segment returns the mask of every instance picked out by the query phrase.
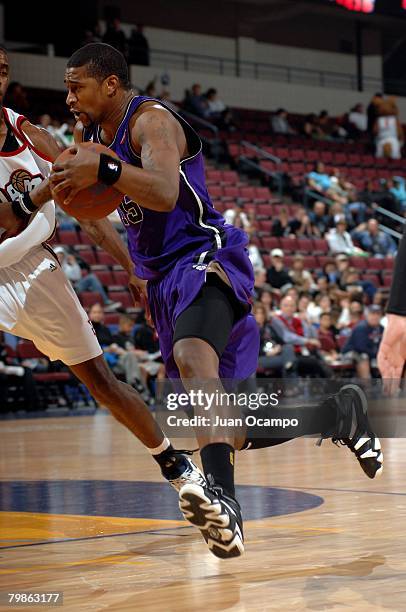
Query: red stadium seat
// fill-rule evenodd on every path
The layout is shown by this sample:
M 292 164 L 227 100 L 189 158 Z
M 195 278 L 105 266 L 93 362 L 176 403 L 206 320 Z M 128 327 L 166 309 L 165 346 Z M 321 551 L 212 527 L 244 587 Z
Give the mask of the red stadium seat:
M 298 238 L 297 241 L 297 247 L 299 252 L 302 253 L 311 253 L 313 250 L 313 243 L 312 239 L 308 238 Z
M 239 177 L 236 171 L 228 170 L 230 171 L 222 171 L 222 177 L 221 179 L 223 183 L 230 184 L 235 184 L 239 182 Z
M 96 255 L 92 249 L 88 249 L 90 250 L 81 250 L 79 254 L 78 254 L 81 259 L 91 266 L 97 263 Z
M 103 303 L 102 297 L 99 292 L 96 292 L 90 291 L 88 292 L 82 292 L 78 294 L 79 299 L 82 305 L 85 309 L 88 309 L 96 303 L 104 304 Z
M 282 237 L 280 240 L 282 250 L 287 253 L 292 253 L 297 252 L 298 248 L 298 241 L 296 238 Z
M 239 188 L 235 186 L 225 186 L 223 189 L 223 197 L 230 199 L 236 199 L 238 198 L 240 194 L 239 192 Z
M 208 190 L 211 198 L 221 198 L 223 195 L 223 190 L 222 186 L 218 185 L 210 185 Z
M 104 319 L 104 324 L 107 325 L 118 325 L 120 315 L 117 313 L 106 313 Z
M 281 248 L 280 239 L 276 237 L 263 237 L 262 240 L 263 247 L 269 250 L 271 250 L 275 248 Z
M 58 235 L 59 242 L 63 245 L 71 245 L 71 246 L 75 245 L 80 244 L 80 239 L 77 232 L 73 230 L 59 230 Z
M 113 274 L 114 278 L 113 282 L 110 284 L 125 286 L 127 286 L 129 280 L 129 276 L 125 270 L 114 270 Z
M 44 354 L 39 351 L 36 347 L 33 342 L 26 340 L 20 340 L 17 345 L 16 350 L 17 355 L 19 359 L 34 359 L 43 358 Z
M 103 285 L 108 287 L 109 286 L 115 284 L 113 274 L 111 271 L 107 270 L 108 271 L 96 271 L 94 272 L 97 277 Z
M 116 301 L 121 302 L 123 308 L 125 308 L 125 309 L 134 307 L 134 303 L 129 292 L 129 291 L 114 291 L 109 292 L 109 299 Z
M 117 264 L 117 263 L 111 255 L 101 250 L 97 251 L 97 259 L 99 263 L 108 266 L 112 266 Z
M 328 242 L 324 239 L 320 239 L 316 238 L 318 239 L 313 239 L 313 250 L 314 254 L 327 254 L 329 251 Z

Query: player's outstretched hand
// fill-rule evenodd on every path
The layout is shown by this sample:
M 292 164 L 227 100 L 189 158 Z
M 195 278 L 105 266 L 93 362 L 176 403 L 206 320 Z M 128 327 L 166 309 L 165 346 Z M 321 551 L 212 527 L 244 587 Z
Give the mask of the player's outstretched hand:
M 51 189 L 53 195 L 57 194 L 62 191 L 67 190 L 68 194 L 63 204 L 68 205 L 78 192 L 96 183 L 98 179 L 98 172 L 100 155 L 79 144 L 71 147 L 67 150 L 72 154 L 72 157 L 66 161 L 54 163 L 50 177 Z
M 377 358 L 378 365 L 384 384 L 384 388 L 388 393 L 393 394 L 399 389 L 399 382 L 402 375 L 406 359 L 406 317 L 393 314 L 388 314 L 388 322 L 382 338 Z
M 150 327 L 154 327 L 151 315 L 148 301 L 147 286 L 147 281 L 141 279 L 134 275 L 131 275 L 129 280 L 128 287 L 133 299 L 136 306 L 144 309 L 145 313 L 145 317 L 147 322 Z

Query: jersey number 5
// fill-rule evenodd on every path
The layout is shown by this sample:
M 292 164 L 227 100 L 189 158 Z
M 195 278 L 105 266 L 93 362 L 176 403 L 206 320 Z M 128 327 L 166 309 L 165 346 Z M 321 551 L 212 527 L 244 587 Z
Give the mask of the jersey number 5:
M 122 221 L 125 226 L 134 225 L 141 222 L 143 219 L 143 212 L 140 206 L 132 200 L 126 195 L 120 205 L 120 209 Z

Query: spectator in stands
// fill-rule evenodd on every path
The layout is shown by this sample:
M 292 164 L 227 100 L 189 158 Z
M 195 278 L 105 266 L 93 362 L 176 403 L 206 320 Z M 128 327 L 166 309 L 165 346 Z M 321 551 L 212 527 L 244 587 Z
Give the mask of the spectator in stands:
M 155 98 L 157 97 L 157 91 L 156 87 L 155 80 L 153 80 L 148 83 L 145 89 L 145 96 Z
M 292 281 L 296 288 L 301 292 L 308 292 L 316 289 L 316 285 L 313 278 L 311 273 L 307 270 L 304 269 L 304 256 L 301 254 L 296 254 L 292 264 L 292 268 L 289 272 Z
M 159 98 L 162 102 L 164 102 L 167 107 L 176 112 L 179 112 L 179 108 L 171 99 L 170 92 L 167 90 L 163 90 L 160 95 Z
M 330 218 L 327 213 L 326 204 L 318 199 L 313 205 L 313 210 L 309 212 L 310 221 L 311 222 L 316 236 L 323 237 L 328 230 L 330 226 Z
M 358 103 L 351 110 L 348 116 L 349 132 L 349 137 L 356 139 L 363 135 L 367 131 L 368 123 L 368 118 L 363 105 L 364 104 Z
M 260 251 L 256 245 L 251 243 L 248 246 L 248 255 L 254 269 L 254 272 L 259 269 L 263 269 L 264 265 L 264 263 L 261 256 Z
M 376 139 L 376 157 L 380 158 L 384 157 L 394 159 L 400 159 L 401 155 L 401 146 L 403 142 L 403 129 L 399 119 L 399 110 L 393 97 L 380 100 L 378 104 L 377 115 L 373 129 Z
M 98 292 L 102 299 L 106 311 L 110 311 L 115 310 L 121 306 L 121 302 L 115 302 L 110 300 L 102 284 L 95 274 L 90 271 L 90 267 L 84 262 L 82 260 L 82 266 L 89 271 L 84 277 L 83 275 L 83 271 L 75 255 L 71 254 L 66 254 L 65 250 L 62 246 L 57 246 L 54 251 L 58 256 L 62 268 L 65 274 L 72 284 L 76 292 L 80 293 L 84 291 L 91 291 Z
M 354 246 L 352 239 L 348 231 L 346 231 L 347 226 L 346 221 L 344 216 L 340 216 L 336 221 L 336 227 L 330 230 L 326 236 L 330 251 L 332 254 L 343 253 L 349 255 L 361 254 L 361 251 Z
M 226 110 L 226 106 L 224 102 L 218 97 L 218 91 L 214 88 L 210 88 L 206 94 L 206 98 L 208 110 L 208 117 L 213 120 L 220 119 L 221 114 Z
M 341 194 L 332 180 L 332 177 L 326 173 L 324 162 L 315 162 L 313 171 L 307 174 L 307 185 L 315 192 L 331 199 L 335 202 L 342 204 L 347 204 L 347 198 Z
M 271 236 L 278 237 L 289 236 L 291 232 L 290 225 L 290 221 L 287 207 L 282 207 L 277 217 L 273 222 L 271 232 Z
M 364 309 L 363 304 L 359 300 L 344 298 L 341 303 L 342 308 L 340 316 L 338 322 L 342 335 L 349 335 L 351 331 L 364 317 Z
M 11 356 L 11 351 L 5 342 L 4 333 L 0 330 L 0 396 L 1 400 L 0 407 L 0 412 L 3 411 L 8 403 L 7 399 L 9 392 L 10 386 L 21 388 L 23 399 L 23 405 L 19 407 L 25 410 L 30 411 L 38 409 L 39 405 L 37 391 L 34 379 L 30 368 L 22 366 L 17 359 Z
M 277 134 L 295 134 L 295 130 L 289 125 L 288 118 L 288 114 L 286 110 L 282 108 L 279 108 L 272 117 L 271 120 L 272 131 Z
M 259 297 L 259 303 L 263 305 L 265 307 L 267 320 L 270 320 L 272 312 L 273 306 L 273 295 L 271 290 L 267 288 L 265 288 L 260 292 Z
M 295 236 L 299 238 L 310 238 L 314 237 L 315 233 L 310 219 L 303 207 L 298 207 L 294 218 L 289 221 L 290 235 Z
M 226 209 L 223 215 L 225 219 L 226 223 L 242 229 L 245 231 L 249 231 L 251 228 L 251 224 L 247 214 L 244 210 L 244 205 L 238 202 L 234 202 L 234 208 Z
M 378 107 L 383 98 L 383 94 L 378 92 L 374 95 L 369 104 L 367 108 L 367 130 L 372 143 L 374 139 L 374 128 L 376 120 L 378 116 Z
M 128 44 L 126 36 L 124 32 L 121 28 L 120 20 L 117 17 L 107 24 L 107 28 L 105 33 L 103 37 L 103 42 L 108 44 L 112 46 L 122 53 L 127 60 L 128 56 Z
M 403 214 L 406 210 L 406 183 L 404 178 L 396 175 L 393 179 L 393 183 L 389 190 L 393 195 L 401 207 Z
M 280 314 L 275 315 L 271 321 L 272 327 L 283 343 L 293 345 L 298 362 L 298 371 L 300 375 L 304 375 L 317 376 L 321 378 L 326 378 L 330 377 L 331 373 L 330 369 L 325 365 L 317 355 L 317 351 L 320 347 L 320 343 L 318 339 L 314 338 L 305 338 L 304 333 L 303 325 L 300 318 L 294 315 L 296 308 L 296 301 L 290 296 L 286 296 L 281 299 L 280 306 Z
M 185 99 L 183 103 L 184 109 L 189 112 L 196 115 L 201 118 L 207 118 L 208 114 L 208 107 L 207 102 L 202 93 L 202 89 L 200 84 L 196 83 L 191 87 L 191 92 L 187 91 Z
M 305 119 L 302 130 L 304 135 L 311 138 L 317 138 L 319 133 L 319 128 L 317 124 L 317 118 L 315 114 L 308 114 Z
M 278 248 L 276 248 L 271 251 L 271 265 L 268 269 L 266 275 L 266 279 L 267 281 L 275 291 L 276 293 L 280 293 L 280 290 L 287 285 L 292 285 L 292 280 L 287 270 L 284 265 L 284 254 L 282 250 Z
M 254 288 L 253 295 L 255 299 L 259 299 L 261 292 L 264 288 L 271 289 L 266 280 L 267 272 L 265 268 L 254 270 Z
M 317 337 L 320 343 L 320 353 L 328 364 L 339 360 L 340 348 L 332 326 L 332 319 L 330 311 L 320 313 L 319 324 L 319 328 L 317 332 Z
M 150 62 L 150 50 L 148 41 L 144 33 L 144 29 L 143 25 L 139 24 L 132 29 L 130 37 L 128 41 L 129 53 L 129 64 L 134 64 L 138 65 L 149 66 Z
M 316 295 L 315 300 L 308 305 L 307 312 L 310 323 L 318 325 L 320 320 L 320 315 L 324 312 L 330 312 L 332 305 L 330 297 L 327 293 L 320 293 Z
M 30 108 L 27 91 L 22 84 L 16 81 L 12 81 L 8 86 L 4 101 L 4 106 L 9 107 L 14 111 L 20 114 L 25 115 L 29 114 Z
M 389 257 L 395 257 L 397 250 L 397 246 L 393 238 L 388 234 L 380 230 L 378 222 L 376 219 L 371 219 L 367 222 L 365 230 L 354 232 L 353 235 L 364 251 L 370 253 L 372 256 L 380 258 Z
M 339 279 L 339 274 L 336 263 L 331 261 L 330 262 L 326 262 L 326 263 L 323 267 L 322 274 L 326 279 L 329 286 L 337 284 Z
M 322 110 L 319 115 L 317 122 L 318 129 L 317 133 L 317 137 L 323 140 L 334 140 L 346 138 L 347 134 L 344 128 L 337 123 L 335 119 L 329 117 L 327 110 Z
M 281 377 L 291 377 L 296 375 L 296 356 L 292 344 L 284 344 L 268 320 L 266 309 L 263 304 L 257 302 L 253 308 L 253 313 L 257 322 L 260 334 L 260 347 L 259 352 L 258 367 L 265 370 L 277 370 Z
M 377 305 L 373 305 L 368 310 L 366 320 L 359 322 L 352 331 L 351 334 L 343 348 L 343 353 L 348 355 L 349 353 L 356 366 L 356 370 L 358 378 L 371 379 L 371 368 L 376 368 L 376 358 L 384 329 L 380 322 L 382 315 L 381 307 Z
M 343 282 L 345 290 L 348 294 L 353 294 L 354 292 L 363 293 L 368 296 L 368 297 L 371 302 L 376 292 L 376 288 L 373 283 L 369 281 L 361 280 L 359 270 L 353 267 L 350 267 L 343 276 L 342 282 Z

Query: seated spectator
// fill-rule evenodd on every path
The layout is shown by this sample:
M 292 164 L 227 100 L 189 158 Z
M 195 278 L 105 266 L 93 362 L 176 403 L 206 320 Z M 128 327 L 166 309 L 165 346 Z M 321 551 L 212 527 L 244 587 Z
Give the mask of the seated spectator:
M 327 311 L 320 314 L 319 327 L 317 334 L 318 339 L 320 342 L 320 352 L 327 363 L 335 362 L 339 359 L 340 353 L 340 348 L 332 327 L 331 313 Z
M 267 272 L 265 268 L 259 268 L 254 271 L 254 286 L 253 295 L 255 299 L 259 299 L 261 292 L 264 288 L 270 289 L 269 285 L 268 285 L 266 280 Z
M 319 200 L 313 203 L 313 210 L 309 212 L 309 216 L 316 236 L 323 237 L 328 230 L 330 226 L 330 218 L 327 212 L 327 208 L 325 203 Z
M 272 314 L 273 302 L 273 295 L 271 290 L 266 288 L 262 289 L 259 295 L 259 299 L 258 303 L 260 303 L 265 308 L 266 312 L 266 316 L 267 320 L 270 320 Z
M 319 129 L 317 123 L 317 118 L 315 114 L 310 114 L 306 116 L 302 129 L 303 135 L 312 138 L 317 138 L 319 133 Z
M 260 337 L 260 346 L 258 363 L 258 367 L 265 370 L 277 370 L 282 378 L 296 376 L 296 357 L 294 349 L 292 345 L 283 343 L 267 318 L 266 308 L 262 304 L 257 302 L 252 309 L 259 329 Z
M 187 92 L 183 105 L 184 109 L 189 112 L 196 115 L 201 118 L 207 118 L 208 114 L 208 105 L 206 100 L 202 94 L 202 90 L 201 85 L 196 83 L 191 87 L 191 92 Z
M 326 173 L 324 162 L 315 162 L 313 171 L 307 174 L 307 184 L 312 190 L 341 204 L 346 204 L 348 199 L 344 196 L 338 191 L 335 184 L 330 175 Z
M 310 238 L 315 235 L 314 230 L 310 218 L 302 207 L 299 207 L 297 210 L 293 219 L 289 221 L 290 235 L 298 237 L 306 237 Z
M 323 140 L 333 140 L 342 139 L 346 137 L 347 133 L 345 129 L 337 123 L 337 121 L 329 116 L 327 110 L 322 110 L 319 115 L 317 122 L 318 130 L 317 137 Z
M 104 325 L 104 310 L 101 304 L 96 303 L 89 309 L 89 319 L 92 324 L 99 342 L 103 350 L 104 356 L 108 364 L 115 374 L 123 376 L 126 382 L 132 386 L 142 394 L 144 399 L 149 399 L 145 391 L 142 381 L 137 351 L 134 348 L 134 344 L 132 338 L 132 331 L 134 324 L 131 318 L 124 315 L 120 317 L 118 334 L 113 335 L 108 327 Z
M 233 208 L 226 209 L 223 215 L 226 223 L 242 229 L 245 231 L 249 231 L 251 227 L 251 223 L 247 214 L 244 210 L 244 204 L 236 202 Z
M 376 219 L 370 219 L 367 223 L 366 230 L 354 232 L 353 236 L 357 241 L 365 252 L 367 252 L 373 256 L 378 258 L 389 257 L 395 257 L 397 250 L 397 246 L 393 238 L 388 234 L 379 229 L 379 225 Z
M 328 243 L 330 252 L 333 254 L 343 253 L 351 256 L 364 254 L 361 249 L 354 246 L 351 236 L 348 231 L 346 231 L 347 226 L 345 217 L 339 217 L 336 222 L 336 227 L 330 230 L 326 235 L 326 239 Z
M 268 269 L 266 275 L 266 279 L 269 284 L 274 289 L 276 293 L 280 294 L 280 291 L 284 286 L 292 284 L 292 280 L 287 270 L 284 265 L 284 254 L 282 250 L 278 248 L 276 248 L 271 251 L 271 265 Z
M 358 269 L 350 267 L 345 274 L 343 278 L 343 282 L 344 286 L 346 292 L 350 294 L 356 293 L 360 293 L 368 296 L 368 300 L 371 302 L 376 292 L 376 288 L 374 284 L 370 281 L 360 280 L 360 273 Z
M 358 300 L 348 298 L 341 301 L 342 308 L 341 313 L 338 322 L 338 324 L 341 330 L 341 335 L 345 336 L 350 334 L 352 329 L 362 320 L 364 319 L 364 309 L 363 304 Z
M 126 59 L 128 56 L 128 44 L 126 36 L 124 32 L 121 28 L 121 24 L 119 18 L 115 18 L 107 24 L 107 28 L 105 33 L 103 37 L 103 42 L 112 46 L 122 53 Z
M 83 276 L 83 270 L 74 254 L 66 254 L 65 249 L 58 245 L 54 250 L 58 257 L 63 271 L 72 284 L 76 292 L 80 293 L 84 291 L 91 291 L 98 292 L 101 296 L 103 301 L 104 307 L 106 311 L 113 311 L 121 306 L 121 302 L 117 302 L 110 300 L 101 282 L 94 274 L 90 272 L 90 266 L 84 262 L 81 262 L 84 269 L 88 271 L 87 275 Z
M 179 112 L 179 108 L 171 99 L 170 92 L 167 90 L 163 90 L 160 95 L 159 98 L 167 107 L 175 112 Z
M 148 40 L 144 34 L 143 26 L 139 24 L 132 29 L 130 37 L 128 41 L 129 53 L 129 64 L 133 64 L 140 65 L 149 66 L 150 62 L 150 53 Z
M 368 119 L 363 104 L 359 103 L 351 109 L 351 110 L 348 116 L 349 130 L 349 136 L 354 139 L 358 138 L 362 135 L 367 132 Z
M 389 189 L 390 192 L 395 198 L 401 207 L 404 213 L 406 210 L 406 180 L 402 177 L 396 176 L 393 177 L 393 181 L 392 185 Z
M 282 237 L 291 235 L 291 230 L 289 216 L 287 207 L 282 207 L 277 217 L 273 222 L 271 232 L 272 237 Z
M 342 352 L 353 360 L 356 367 L 356 373 L 359 378 L 367 379 L 371 379 L 371 368 L 376 368 L 376 358 L 377 354 L 384 330 L 380 322 L 383 313 L 379 305 L 373 305 L 368 310 L 366 320 L 359 322 L 352 331 L 351 334 L 343 348 Z
M 307 310 L 308 316 L 310 323 L 315 324 L 319 324 L 321 314 L 325 312 L 330 312 L 332 305 L 330 297 L 327 293 L 319 293 L 315 298 L 314 302 L 311 302 L 308 306 Z
M 286 296 L 281 299 L 280 306 L 280 314 L 275 315 L 271 320 L 271 324 L 274 330 L 283 343 L 293 345 L 298 362 L 298 373 L 303 376 L 308 375 L 323 378 L 330 378 L 331 372 L 318 356 L 317 351 L 320 346 L 319 340 L 305 337 L 303 326 L 301 319 L 294 315 L 296 308 L 296 302 L 291 296 Z
M 218 93 L 216 89 L 210 88 L 207 92 L 205 97 L 207 102 L 208 112 L 208 117 L 211 119 L 219 119 L 221 114 L 226 110 L 226 106 L 222 100 L 218 97 Z
M 328 285 L 336 285 L 338 282 L 339 278 L 339 274 L 336 263 L 334 262 L 327 262 L 323 267 L 322 275 L 326 278 Z
M 0 330 L 0 395 L 1 399 L 0 412 L 8 405 L 7 397 L 8 398 L 10 387 L 16 387 L 21 390 L 23 404 L 20 406 L 14 406 L 14 408 L 20 408 L 28 411 L 32 411 L 40 408 L 35 381 L 30 368 L 22 366 L 17 359 L 11 356 L 8 346 L 5 344 L 4 333 Z
M 254 271 L 254 272 L 258 269 L 263 269 L 264 265 L 263 260 L 261 256 L 259 248 L 254 244 L 250 243 L 247 248 L 248 248 L 248 255 L 253 267 Z
M 136 322 L 136 328 L 134 332 L 133 339 L 136 351 L 140 361 L 140 368 L 145 388 L 149 387 L 150 378 L 155 378 L 158 385 L 165 379 L 165 368 L 162 360 L 159 346 L 158 337 L 155 330 L 150 327 L 146 321 L 144 310 L 138 316 Z
M 286 110 L 280 107 L 272 117 L 271 120 L 272 131 L 277 134 L 294 134 L 295 130 L 289 125 L 288 118 L 288 114 Z
M 312 276 L 312 275 L 309 271 L 304 269 L 304 256 L 300 254 L 296 254 L 292 264 L 292 268 L 289 272 L 292 281 L 299 291 L 304 292 L 312 291 L 316 289 L 316 285 Z

